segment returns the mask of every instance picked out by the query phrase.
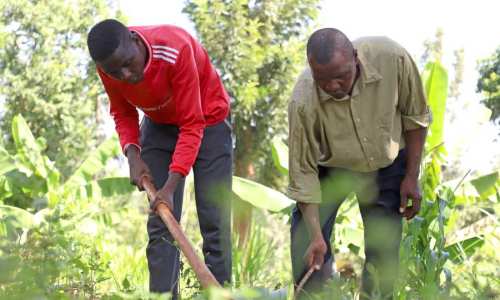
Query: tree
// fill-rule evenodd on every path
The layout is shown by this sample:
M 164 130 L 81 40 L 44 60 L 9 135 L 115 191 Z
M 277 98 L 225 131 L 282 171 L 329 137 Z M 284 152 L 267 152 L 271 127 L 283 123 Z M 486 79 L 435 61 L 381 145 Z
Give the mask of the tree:
M 220 73 L 225 86 L 232 99 L 232 115 L 236 139 L 235 158 L 235 175 L 256 180 L 273 186 L 280 174 L 273 166 L 271 154 L 271 141 L 273 137 L 283 135 L 287 130 L 287 101 L 296 77 L 305 63 L 304 46 L 309 26 L 318 14 L 318 0 L 284 0 L 280 1 L 264 0 L 251 1 L 245 0 L 226 1 L 188 0 L 184 10 L 194 23 L 200 39 Z M 243 204 L 242 212 L 251 213 L 251 209 Z
M 456 100 L 459 98 L 460 94 L 460 87 L 463 82 L 464 64 L 464 50 L 465 49 L 461 48 L 459 49 L 454 51 L 454 55 L 455 57 L 453 65 L 454 71 L 454 78 L 450 85 L 450 89 L 449 94 L 450 97 L 455 99 Z
M 500 46 L 493 55 L 479 62 L 478 70 L 479 68 L 480 77 L 477 83 L 477 91 L 482 93 L 485 97 L 482 101 L 492 112 L 490 119 L 495 122 L 499 121 L 500 112 Z
M 4 146 L 8 149 L 14 149 L 14 142 L 9 130 L 12 118 L 21 113 L 26 119 L 35 136 L 43 138 L 38 140 L 46 149 L 46 153 L 63 172 L 67 176 L 98 143 L 98 125 L 100 121 L 95 118 L 99 107 L 98 97 L 102 92 L 94 67 L 88 56 L 86 48 L 86 33 L 93 24 L 108 15 L 109 4 L 103 0 L 77 0 L 73 1 L 55 0 L 5 0 L 0 2 L 0 98 L 4 100 L 3 115 L 0 123 L 4 140 Z
M 432 61 L 440 61 L 443 54 L 443 39 L 444 33 L 442 28 L 437 28 L 434 39 L 426 39 L 424 42 L 424 46 L 425 50 L 421 57 L 421 66 L 425 66 L 427 62 Z

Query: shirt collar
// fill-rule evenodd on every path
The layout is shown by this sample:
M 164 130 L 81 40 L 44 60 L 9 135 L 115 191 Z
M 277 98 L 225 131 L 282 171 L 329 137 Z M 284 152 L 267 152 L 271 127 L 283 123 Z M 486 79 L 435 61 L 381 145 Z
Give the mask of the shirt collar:
M 339 100 L 334 98 L 318 86 L 316 85 L 318 91 L 319 99 L 322 101 L 332 100 L 337 102 L 341 102 L 349 100 L 353 97 L 357 96 L 362 88 L 367 84 L 375 82 L 381 80 L 382 76 L 374 66 L 370 63 L 368 61 L 361 52 L 358 52 L 358 58 L 360 62 L 359 67 L 361 73 L 359 78 L 356 81 L 354 85 L 351 97 L 345 99 Z

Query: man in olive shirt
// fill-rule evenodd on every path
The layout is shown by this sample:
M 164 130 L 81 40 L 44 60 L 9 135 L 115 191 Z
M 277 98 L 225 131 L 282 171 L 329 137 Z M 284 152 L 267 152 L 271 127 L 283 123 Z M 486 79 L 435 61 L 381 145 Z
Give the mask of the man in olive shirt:
M 292 248 L 292 265 L 294 280 L 297 285 L 310 267 L 317 268 L 304 288 L 311 292 L 331 277 L 333 260 L 330 241 L 336 214 L 341 203 L 350 193 L 355 193 L 359 203 L 365 230 L 365 253 L 366 259 L 362 282 L 362 297 L 368 297 L 378 291 L 386 298 L 392 297 L 393 284 L 398 272 L 399 245 L 401 240 L 402 218 L 412 219 L 419 210 L 421 197 L 418 184 L 419 167 L 430 115 L 417 67 L 405 49 L 390 39 L 383 37 L 365 37 L 352 42 L 338 29 L 325 28 L 315 32 L 308 40 L 307 53 L 309 65 L 297 80 L 289 105 L 289 125 L 290 173 L 289 196 L 298 202 L 292 214 L 291 234 Z M 374 265 L 377 281 L 368 268 L 369 264 Z

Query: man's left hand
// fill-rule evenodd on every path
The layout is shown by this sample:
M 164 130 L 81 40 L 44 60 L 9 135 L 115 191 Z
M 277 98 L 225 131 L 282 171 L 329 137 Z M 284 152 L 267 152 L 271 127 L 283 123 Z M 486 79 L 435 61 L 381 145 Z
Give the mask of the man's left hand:
M 164 203 L 169 209 L 172 213 L 174 208 L 173 201 L 173 196 L 174 192 L 172 191 L 167 187 L 163 187 L 162 189 L 158 190 L 156 196 L 151 205 L 151 209 L 156 212 L 157 207 L 160 203 Z
M 420 210 L 420 205 L 422 197 L 421 194 L 418 182 L 418 178 L 410 176 L 405 176 L 401 184 L 400 189 L 401 204 L 400 207 L 400 213 L 408 220 L 412 219 Z M 408 199 L 412 199 L 412 205 L 408 207 Z

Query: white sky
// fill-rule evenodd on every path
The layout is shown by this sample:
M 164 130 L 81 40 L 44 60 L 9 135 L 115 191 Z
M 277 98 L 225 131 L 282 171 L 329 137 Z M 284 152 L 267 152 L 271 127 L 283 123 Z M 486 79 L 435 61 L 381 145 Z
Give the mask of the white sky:
M 465 48 L 465 81 L 462 88 L 464 94 L 470 96 L 474 95 L 477 74 L 476 69 L 476 60 L 490 55 L 500 44 L 500 28 L 498 24 L 498 13 L 500 9 L 500 1 L 494 0 L 459 1 L 447 0 L 415 0 L 411 1 L 403 0 L 364 0 L 360 1 L 323 1 L 320 16 L 318 20 L 318 27 L 335 27 L 343 31 L 352 39 L 362 36 L 373 35 L 385 35 L 395 40 L 401 44 L 418 60 L 423 52 L 423 41 L 434 37 L 437 28 L 442 28 L 444 32 L 444 51 L 443 62 L 450 67 L 454 57 L 453 50 L 460 48 Z M 170 23 L 180 26 L 196 35 L 193 25 L 181 11 L 184 5 L 184 0 L 144 0 L 139 2 L 132 0 L 119 0 L 120 7 L 129 18 L 129 25 Z
M 451 71 L 454 57 L 453 51 L 464 47 L 465 57 L 464 81 L 461 87 L 461 101 L 468 103 L 476 110 L 482 110 L 476 106 L 481 96 L 475 93 L 478 74 L 476 68 L 477 60 L 491 55 L 500 44 L 500 29 L 498 25 L 500 6 L 500 0 L 453 1 L 449 0 L 373 0 L 351 1 L 324 1 L 318 21 L 318 27 L 335 27 L 343 31 L 352 39 L 362 36 L 373 35 L 385 35 L 395 40 L 406 48 L 414 57 L 418 64 L 423 50 L 423 41 L 434 37 L 437 28 L 442 28 L 444 33 L 443 49 L 444 47 L 443 63 Z M 489 125 L 481 125 L 481 120 L 471 120 L 465 110 L 457 119 L 463 118 L 464 122 L 456 122 L 446 128 L 448 143 L 460 148 L 463 156 L 460 161 L 467 167 L 486 170 L 492 169 L 491 162 L 486 159 L 480 159 L 482 165 L 478 166 L 478 156 L 489 157 L 500 155 L 499 143 L 492 140 L 498 135 L 499 130 Z M 129 25 L 138 25 L 167 23 L 181 26 L 195 35 L 194 27 L 181 11 L 184 5 L 184 0 L 144 0 L 140 1 L 126 0 L 119 0 L 120 9 L 129 17 Z M 470 132 L 476 139 L 464 138 L 464 131 Z M 450 80 L 454 76 L 450 73 Z

